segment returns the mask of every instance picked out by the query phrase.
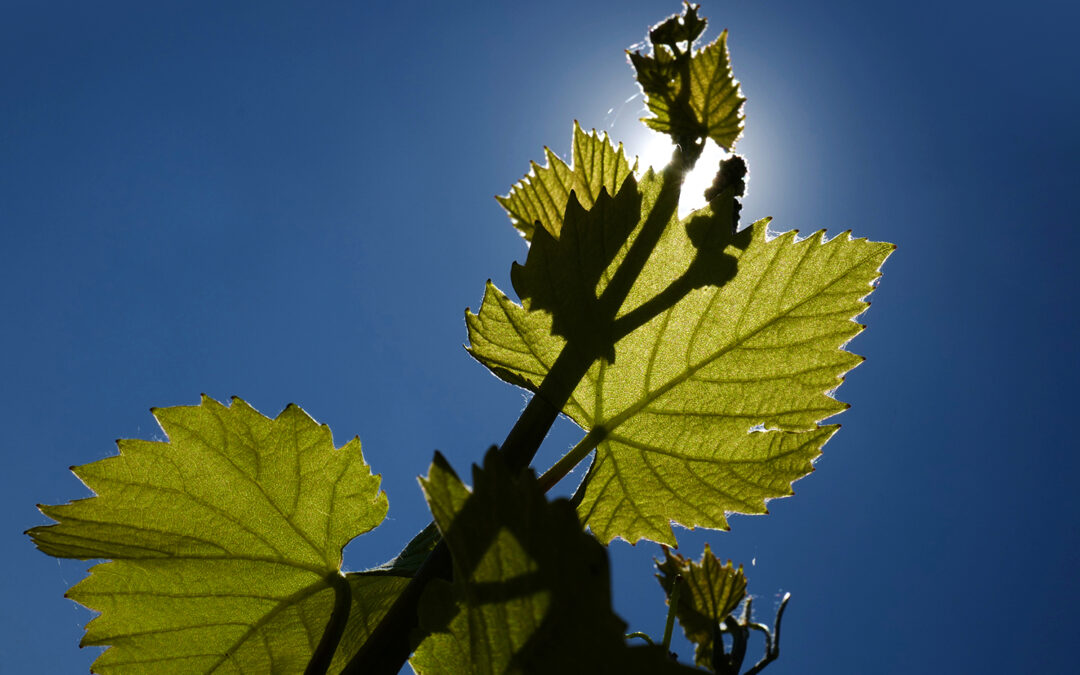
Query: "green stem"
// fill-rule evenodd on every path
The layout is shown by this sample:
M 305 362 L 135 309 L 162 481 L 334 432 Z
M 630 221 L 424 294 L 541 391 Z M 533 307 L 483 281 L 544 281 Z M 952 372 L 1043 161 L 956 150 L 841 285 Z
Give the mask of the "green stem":
M 670 651 L 670 645 L 678 603 L 680 598 L 682 586 L 682 575 L 678 574 L 675 578 L 669 600 L 669 608 L 666 620 L 664 635 L 662 644 L 665 651 Z
M 546 492 L 572 471 L 603 439 L 606 435 L 605 427 L 595 427 L 584 436 L 570 451 L 539 477 L 538 481 L 542 489 Z
M 634 632 L 625 635 L 625 639 L 637 638 L 645 640 L 649 645 L 656 645 L 650 636 L 643 632 Z

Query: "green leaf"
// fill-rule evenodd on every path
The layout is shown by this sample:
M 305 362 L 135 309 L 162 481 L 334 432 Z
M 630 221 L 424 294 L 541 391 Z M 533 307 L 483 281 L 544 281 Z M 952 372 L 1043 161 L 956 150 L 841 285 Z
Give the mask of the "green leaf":
M 602 136 L 593 131 L 587 135 L 575 121 L 572 140 L 573 152 L 572 167 L 567 165 L 553 152 L 545 147 L 546 166 L 541 167 L 532 161 L 530 173 L 512 187 L 509 195 L 496 197 L 524 237 L 531 242 L 537 224 L 556 238 L 561 230 L 566 205 L 572 190 L 580 203 L 590 207 L 603 188 L 611 195 L 636 167 L 629 164 L 619 144 L 617 150 L 611 146 L 606 133 Z
M 376 527 L 387 515 L 388 501 L 363 459 L 358 438 L 335 450 L 330 432 L 293 404 L 271 421 L 237 398 L 229 408 L 205 396 L 200 405 L 152 410 L 169 441 L 120 440 L 120 455 L 72 469 L 97 496 L 57 506 L 39 507 L 58 524 L 34 528 L 28 532 L 42 552 L 59 557 L 113 560 L 93 567 L 89 576 L 70 590 L 67 596 L 102 614 L 89 623 L 82 645 L 113 645 L 94 662 L 94 672 L 300 672 L 306 667 L 322 637 L 338 595 L 363 590 L 371 597 L 354 597 L 348 633 L 354 642 L 383 611 L 384 599 L 402 583 L 389 577 L 343 576 L 340 571 L 342 547 L 353 538 Z
M 864 328 L 851 320 L 868 306 L 864 301 L 893 245 L 851 238 L 848 233 L 827 241 L 821 231 L 799 241 L 793 232 L 770 238 L 766 220 L 732 233 L 737 185 L 727 187 L 705 208 L 680 221 L 673 214 L 675 171 L 656 176 L 649 170 L 638 185 L 630 178 L 614 198 L 601 195 L 590 212 L 568 202 L 564 234 L 556 245 L 534 242 L 524 267 L 512 277 L 525 306 L 515 304 L 490 283 L 478 314 L 467 313 L 471 354 L 508 382 L 536 391 L 563 350 L 582 350 L 596 359 L 580 383 L 563 383 L 573 392 L 562 410 L 590 433 L 568 457 L 572 466 L 595 446 L 595 461 L 579 492 L 581 517 L 601 541 L 647 539 L 674 544 L 670 521 L 689 527 L 727 528 L 726 513 L 766 513 L 765 500 L 791 494 L 791 483 L 812 470 L 811 462 L 838 427 L 817 422 L 848 408 L 829 395 L 842 381 L 842 375 L 863 360 L 842 347 Z M 611 261 L 595 281 L 594 269 L 580 263 L 606 254 Z M 629 227 L 623 201 L 641 204 Z M 630 233 L 611 256 L 613 241 L 629 229 Z
M 706 544 L 700 562 L 696 563 L 664 547 L 665 561 L 657 563 L 659 581 L 670 601 L 676 580 L 681 578 L 682 587 L 675 610 L 678 619 L 688 639 L 696 645 L 695 662 L 701 666 L 709 667 L 712 661 L 714 626 L 722 623 L 738 606 L 746 596 L 746 580 L 741 566 L 736 570 L 730 561 L 723 565 Z
M 625 625 L 612 611 L 607 555 L 603 547 L 583 531 L 572 506 L 564 500 L 547 502 L 531 471 L 514 474 L 508 470 L 499 452 L 489 451 L 482 469 L 474 469 L 474 490 L 470 493 L 441 456 L 437 454 L 428 477 L 421 481 L 435 519 L 451 551 L 454 569 L 453 585 L 443 582 L 430 587 L 421 607 L 421 624 L 431 634 L 421 643 L 411 661 L 417 673 L 632 673 L 689 673 L 698 672 L 671 662 L 661 648 L 642 646 L 628 647 L 624 641 Z
M 702 50 L 692 51 L 692 43 L 704 31 L 705 21 L 696 15 L 696 6 L 688 4 L 684 16 L 673 16 L 649 31 L 654 53 L 650 56 L 636 52 L 628 54 L 653 117 L 641 120 L 651 128 L 670 135 L 676 144 L 685 145 L 707 137 L 726 149 L 732 148 L 743 131 L 742 107 L 746 100 L 741 94 L 738 81 L 733 78 L 727 47 L 727 30 Z M 686 42 L 685 50 L 679 46 Z

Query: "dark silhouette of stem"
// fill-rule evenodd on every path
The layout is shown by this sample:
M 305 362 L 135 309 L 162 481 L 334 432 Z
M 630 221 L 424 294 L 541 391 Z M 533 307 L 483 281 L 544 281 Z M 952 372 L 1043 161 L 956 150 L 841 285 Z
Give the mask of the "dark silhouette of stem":
M 446 542 L 441 540 L 373 632 L 342 672 L 351 675 L 396 675 L 424 635 L 419 629 L 418 607 L 424 590 L 433 579 L 452 580 L 452 562 Z M 576 387 L 599 355 L 572 341 L 568 341 L 501 446 L 508 468 L 515 472 L 529 466 L 539 447 Z M 665 180 L 656 202 L 622 263 L 597 301 L 601 313 L 614 319 L 676 210 L 684 176 L 693 166 L 702 151 L 699 143 L 676 149 L 671 162 L 665 170 Z M 613 323 L 623 330 L 671 306 L 690 290 L 690 284 L 678 283 L 675 289 L 628 321 Z

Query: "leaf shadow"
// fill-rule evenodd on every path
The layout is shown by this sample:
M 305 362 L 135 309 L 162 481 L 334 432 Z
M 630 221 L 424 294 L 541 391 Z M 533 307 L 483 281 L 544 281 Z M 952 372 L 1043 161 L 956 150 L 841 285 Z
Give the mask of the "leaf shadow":
M 618 663 L 615 672 L 694 672 L 669 661 L 664 650 L 656 647 L 625 645 L 626 624 L 612 611 L 609 561 L 605 548 L 582 529 L 574 507 L 563 498 L 548 502 L 531 469 L 512 471 L 494 446 L 485 457 L 483 468 L 473 466 L 474 489 L 444 534 L 452 553 L 455 582 L 434 584 L 421 603 L 421 627 L 414 635 L 414 645 L 432 633 L 453 631 L 452 623 L 464 601 L 471 611 L 481 611 L 484 606 L 512 603 L 542 612 L 542 618 L 521 646 L 513 649 L 507 672 L 543 673 L 564 671 L 601 673 Z M 493 554 L 498 558 L 500 574 L 509 569 L 521 572 L 507 579 L 473 581 L 473 576 L 483 569 L 484 559 Z M 499 635 L 503 629 L 509 631 L 515 620 L 507 618 L 507 624 L 493 627 L 478 619 L 475 626 L 470 620 L 469 630 L 484 630 Z M 453 473 L 440 454 L 435 464 Z M 516 546 L 506 546 L 508 533 Z M 508 641 L 492 649 L 506 648 Z M 541 603 L 539 608 L 524 603 Z

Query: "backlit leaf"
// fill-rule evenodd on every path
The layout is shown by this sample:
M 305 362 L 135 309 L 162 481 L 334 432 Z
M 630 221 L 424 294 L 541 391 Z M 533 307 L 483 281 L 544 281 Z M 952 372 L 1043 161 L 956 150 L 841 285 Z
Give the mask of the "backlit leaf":
M 564 229 L 558 241 L 534 240 L 525 265 L 514 269 L 513 281 L 524 306 L 516 305 L 490 283 L 478 314 L 467 313 L 471 353 L 505 380 L 536 391 L 568 342 L 596 359 L 562 410 L 590 433 L 582 443 L 597 447 L 594 463 L 581 489 L 580 515 L 602 542 L 617 538 L 675 543 L 669 520 L 690 527 L 727 528 L 726 513 L 765 513 L 765 500 L 791 494 L 791 483 L 812 470 L 811 462 L 838 427 L 818 422 L 847 408 L 829 395 L 861 358 L 842 349 L 864 327 L 851 320 L 866 308 L 865 298 L 893 246 L 843 235 L 826 240 L 822 231 L 798 241 L 793 231 L 770 239 L 767 220 L 734 234 L 735 190 L 727 187 L 707 207 L 679 222 L 671 203 L 679 194 L 664 185 L 677 178 L 672 170 L 660 176 L 648 171 L 638 184 L 631 176 L 613 198 L 603 193 L 588 212 L 573 200 L 568 201 Z M 598 257 L 608 262 L 598 275 L 591 261 Z M 648 238 L 655 246 L 637 246 Z
M 727 30 L 702 50 L 692 50 L 693 41 L 704 31 L 705 21 L 696 15 L 696 6 L 688 5 L 684 15 L 671 17 L 652 29 L 650 37 L 653 47 L 651 56 L 633 52 L 629 56 L 650 110 L 654 116 L 641 120 L 649 127 L 672 136 L 674 143 L 682 145 L 707 137 L 726 149 L 732 148 L 743 130 L 742 107 L 746 100 L 741 94 L 738 81 L 733 78 L 727 47 Z
M 95 673 L 220 672 L 303 672 L 323 635 L 335 603 L 335 592 L 365 592 L 365 598 L 354 597 L 346 642 L 362 640 L 403 584 L 398 578 L 340 574 L 342 548 L 349 540 L 377 526 L 387 514 L 387 499 L 362 456 L 358 438 L 335 450 L 330 431 L 292 404 L 271 421 L 237 398 L 229 408 L 205 396 L 199 406 L 164 408 L 153 411 L 169 441 L 121 440 L 119 455 L 72 469 L 97 496 L 58 506 L 41 506 L 42 512 L 59 522 L 29 531 L 40 550 L 57 557 L 112 559 L 93 567 L 89 576 L 70 590 L 68 596 L 101 614 L 89 623 L 82 645 L 112 645 L 93 663 Z
M 603 188 L 611 195 L 636 167 L 629 164 L 620 146 L 616 149 L 608 142 L 607 135 L 600 136 L 594 131 L 587 135 L 575 121 L 572 141 L 573 149 L 572 168 L 549 149 L 545 148 L 546 166 L 542 167 L 532 161 L 530 173 L 512 187 L 508 195 L 495 198 L 504 207 L 514 224 L 527 240 L 533 240 L 534 227 L 538 224 L 556 238 L 561 230 L 564 211 L 571 191 L 575 193 L 579 202 L 590 207 Z
M 676 579 L 681 577 L 682 588 L 678 596 L 676 615 L 688 639 L 696 645 L 695 662 L 701 666 L 709 667 L 712 661 L 714 626 L 721 624 L 738 606 L 746 596 L 746 580 L 741 566 L 735 569 L 730 561 L 723 565 L 706 544 L 700 562 L 694 562 L 664 547 L 665 561 L 657 563 L 659 581 L 670 601 Z

